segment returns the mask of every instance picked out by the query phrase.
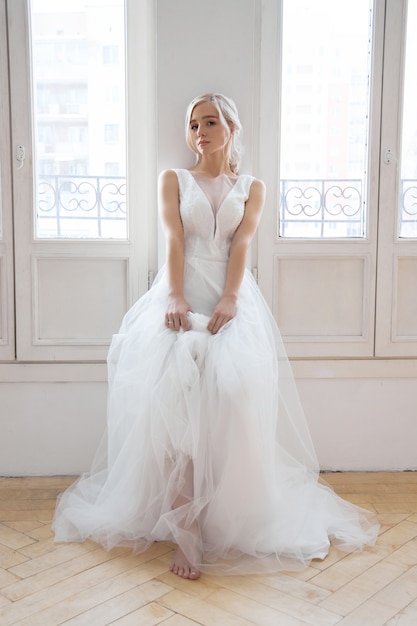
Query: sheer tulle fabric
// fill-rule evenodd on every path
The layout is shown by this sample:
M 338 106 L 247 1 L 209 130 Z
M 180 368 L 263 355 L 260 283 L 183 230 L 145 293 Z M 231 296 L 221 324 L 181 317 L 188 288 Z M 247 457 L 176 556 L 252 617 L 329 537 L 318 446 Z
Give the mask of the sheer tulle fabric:
M 375 542 L 379 527 L 372 514 L 343 500 L 319 481 L 317 460 L 279 331 L 250 272 L 246 272 L 240 291 L 237 316 L 214 337 L 206 330 L 209 317 L 221 294 L 226 271 L 229 242 L 241 220 L 252 179 L 241 175 L 214 216 L 206 195 L 188 171 L 178 170 L 182 217 L 186 239 L 185 295 L 194 312 L 189 314 L 191 331 L 175 333 L 164 325 L 167 290 L 165 267 L 161 270 L 151 290 L 140 299 L 126 315 L 118 334 L 113 337 L 108 359 L 109 384 L 107 429 L 89 474 L 83 476 L 59 498 L 53 524 L 57 541 L 83 541 L 90 537 L 108 549 L 118 545 L 130 545 L 135 553 L 145 550 L 153 541 L 169 540 L 179 544 L 192 563 L 207 573 L 237 574 L 295 569 L 306 566 L 313 558 L 325 558 L 331 541 L 344 550 L 355 551 Z

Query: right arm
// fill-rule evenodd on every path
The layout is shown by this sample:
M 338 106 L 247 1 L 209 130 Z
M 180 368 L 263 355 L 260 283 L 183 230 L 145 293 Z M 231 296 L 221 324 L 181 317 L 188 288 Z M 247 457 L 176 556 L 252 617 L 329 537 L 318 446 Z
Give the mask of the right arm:
M 188 330 L 187 312 L 191 309 L 184 297 L 183 290 L 184 258 L 184 233 L 179 208 L 179 188 L 177 174 L 171 170 L 166 170 L 159 175 L 158 200 L 159 212 L 166 240 L 166 261 L 168 288 L 168 303 L 165 318 L 166 326 L 177 331 L 181 328 Z M 174 324 L 169 325 L 167 320 L 172 320 Z

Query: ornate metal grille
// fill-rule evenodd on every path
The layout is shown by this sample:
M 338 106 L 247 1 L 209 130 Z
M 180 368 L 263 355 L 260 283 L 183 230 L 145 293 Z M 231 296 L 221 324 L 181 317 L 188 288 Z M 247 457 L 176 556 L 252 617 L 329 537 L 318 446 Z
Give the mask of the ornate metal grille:
M 41 175 L 38 180 L 37 195 L 37 237 L 42 238 L 66 238 L 123 239 L 127 238 L 126 193 L 126 179 L 122 177 Z M 332 180 L 323 179 L 308 180 L 287 179 L 281 181 L 280 190 L 281 198 L 279 236 L 291 238 L 365 238 L 366 221 L 365 206 L 362 189 L 363 181 L 356 179 Z M 417 238 L 417 179 L 402 179 L 400 184 L 399 231 L 400 238 Z
M 37 192 L 37 238 L 66 238 L 123 239 L 127 238 L 126 189 L 126 179 L 122 177 L 41 175 L 38 179 Z
M 402 179 L 400 187 L 400 218 L 399 237 L 404 238 L 417 238 L 417 180 L 409 179 Z
M 280 224 L 279 233 L 280 237 L 321 238 L 361 238 L 365 236 L 366 216 L 363 195 L 363 181 L 358 179 L 329 180 L 325 179 L 306 180 L 289 179 L 281 181 Z

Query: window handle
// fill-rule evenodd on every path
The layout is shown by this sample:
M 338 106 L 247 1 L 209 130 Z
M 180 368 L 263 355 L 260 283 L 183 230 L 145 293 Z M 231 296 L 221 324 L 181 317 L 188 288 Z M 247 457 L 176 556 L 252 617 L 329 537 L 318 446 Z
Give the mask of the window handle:
M 16 158 L 19 163 L 18 169 L 20 169 L 23 167 L 25 159 L 25 147 L 20 144 L 16 146 Z
M 391 149 L 390 148 L 386 148 L 384 151 L 384 163 L 387 164 L 391 164 L 393 160 L 393 154 Z

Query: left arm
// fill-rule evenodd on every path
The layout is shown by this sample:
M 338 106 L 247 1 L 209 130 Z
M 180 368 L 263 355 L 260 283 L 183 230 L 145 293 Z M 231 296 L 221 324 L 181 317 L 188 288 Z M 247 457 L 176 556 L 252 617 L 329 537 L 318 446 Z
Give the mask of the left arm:
M 226 323 L 235 317 L 237 309 L 237 301 L 239 289 L 245 272 L 247 253 L 258 226 L 262 213 L 265 196 L 265 186 L 263 182 L 259 180 L 254 180 L 251 186 L 248 199 L 246 203 L 244 216 L 234 235 L 231 243 L 224 290 L 221 298 L 214 310 L 208 325 L 208 329 L 212 334 L 216 334 Z

